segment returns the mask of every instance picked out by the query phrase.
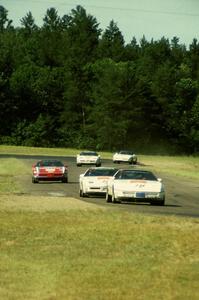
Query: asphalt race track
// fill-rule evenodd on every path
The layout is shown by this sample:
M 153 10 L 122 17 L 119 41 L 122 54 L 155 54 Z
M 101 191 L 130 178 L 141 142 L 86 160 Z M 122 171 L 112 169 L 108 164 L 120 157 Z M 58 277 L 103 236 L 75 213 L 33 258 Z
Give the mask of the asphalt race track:
M 126 203 L 118 204 L 106 203 L 105 198 L 98 198 L 94 197 L 84 198 L 79 198 L 79 174 L 83 173 L 90 166 L 77 167 L 75 157 L 47 157 L 50 158 L 55 158 L 60 160 L 68 166 L 68 173 L 69 181 L 68 183 L 50 182 L 41 182 L 38 184 L 33 184 L 32 181 L 31 170 L 32 164 L 45 157 L 43 156 L 6 155 L 2 155 L 1 153 L 0 158 L 7 157 L 14 157 L 21 160 L 30 167 L 30 175 L 23 176 L 19 174 L 16 179 L 23 187 L 25 195 L 33 195 L 69 197 L 77 198 L 89 202 L 104 206 L 105 207 L 111 207 L 123 210 L 127 210 L 130 212 L 153 214 L 158 214 L 182 216 L 199 217 L 199 182 L 188 179 L 183 179 L 173 176 L 165 176 L 163 172 L 155 175 L 162 178 L 165 185 L 166 193 L 166 201 L 165 206 L 151 206 L 150 204 Z M 111 160 L 102 160 L 102 166 L 112 166 L 120 168 L 143 168 L 143 165 L 133 166 L 135 165 L 122 164 L 114 165 Z

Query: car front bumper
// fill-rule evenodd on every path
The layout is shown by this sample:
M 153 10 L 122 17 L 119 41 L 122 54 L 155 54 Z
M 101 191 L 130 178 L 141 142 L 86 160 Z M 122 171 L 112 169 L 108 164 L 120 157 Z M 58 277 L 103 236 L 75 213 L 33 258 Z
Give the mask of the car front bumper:
M 118 192 L 120 193 L 115 193 L 115 198 L 121 201 L 130 201 L 147 202 L 159 202 L 164 200 L 165 198 L 165 193 L 163 192 Z
M 33 178 L 37 180 L 44 181 L 60 181 L 68 178 L 68 175 L 66 174 L 49 174 L 47 175 L 33 175 Z
M 103 186 L 104 187 L 96 186 L 87 186 L 85 189 L 85 193 L 88 194 L 92 195 L 93 194 L 103 195 L 105 196 L 107 191 L 107 187 Z

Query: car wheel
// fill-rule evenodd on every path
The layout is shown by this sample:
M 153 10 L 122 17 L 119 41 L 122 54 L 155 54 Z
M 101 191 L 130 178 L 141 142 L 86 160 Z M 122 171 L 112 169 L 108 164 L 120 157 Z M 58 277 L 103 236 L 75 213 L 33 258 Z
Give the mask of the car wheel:
M 131 166 L 133 162 L 131 161 L 129 161 L 129 163 Z
M 112 195 L 111 199 L 112 203 L 116 203 L 117 202 L 115 197 L 113 192 Z
M 81 164 L 77 164 L 77 167 L 81 167 L 82 165 Z
M 133 164 L 136 165 L 137 163 L 137 161 L 133 161 Z
M 111 194 L 110 196 L 107 191 L 106 196 L 106 202 L 108 203 L 112 202 Z
M 38 183 L 39 183 L 39 180 L 33 177 L 32 178 L 32 183 L 35 183 L 33 184 Z
M 165 205 L 165 201 L 160 201 L 158 204 L 158 205 L 163 206 Z
M 84 198 L 85 196 L 86 198 L 86 194 L 82 191 L 84 190 L 80 189 L 79 194 L 79 196 Z
M 162 206 L 166 205 L 165 204 L 165 198 L 162 200 L 158 201 L 157 205 Z
M 62 183 L 68 183 L 68 178 L 67 177 L 62 179 Z
M 150 201 L 151 206 L 152 205 L 163 206 L 165 205 L 165 199 L 157 201 Z

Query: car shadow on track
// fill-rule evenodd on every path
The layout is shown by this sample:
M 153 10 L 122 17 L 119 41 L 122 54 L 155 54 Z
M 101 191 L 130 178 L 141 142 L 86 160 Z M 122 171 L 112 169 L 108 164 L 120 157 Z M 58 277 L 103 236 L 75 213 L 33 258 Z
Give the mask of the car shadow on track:
M 34 183 L 37 184 L 42 184 L 46 185 L 51 184 L 59 184 L 72 185 L 70 184 L 75 185 L 76 185 L 80 182 L 72 181 L 68 181 L 67 183 L 59 181 L 39 181 L 39 183 Z
M 131 202 L 124 202 L 120 203 L 120 204 L 124 205 L 122 204 L 127 205 L 133 205 L 144 206 L 148 205 L 146 206 L 159 207 L 182 207 L 181 205 L 171 204 L 167 204 L 160 206 L 162 205 L 152 205 L 149 203 L 132 202 Z

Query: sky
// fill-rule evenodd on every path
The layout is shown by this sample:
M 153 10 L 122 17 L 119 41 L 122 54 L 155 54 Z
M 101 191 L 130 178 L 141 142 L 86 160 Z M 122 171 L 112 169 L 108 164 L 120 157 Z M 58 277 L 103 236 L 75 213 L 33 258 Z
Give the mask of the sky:
M 135 37 L 138 43 L 144 35 L 149 42 L 151 39 L 158 40 L 163 36 L 171 40 L 175 36 L 179 38 L 179 43 L 184 44 L 188 47 L 195 37 L 199 42 L 199 0 L 78 0 L 80 1 L 72 0 L 0 0 L 0 5 L 4 6 L 8 11 L 8 18 L 13 20 L 13 26 L 21 26 L 20 21 L 30 10 L 35 20 L 35 23 L 40 27 L 43 23 L 43 19 L 47 10 L 52 7 L 56 8 L 60 17 L 61 17 L 65 14 L 70 14 L 71 10 L 76 8 L 77 4 L 83 6 L 89 14 L 96 18 L 100 29 L 104 30 L 108 27 L 111 20 L 115 22 L 123 35 L 125 42 L 128 43 Z

